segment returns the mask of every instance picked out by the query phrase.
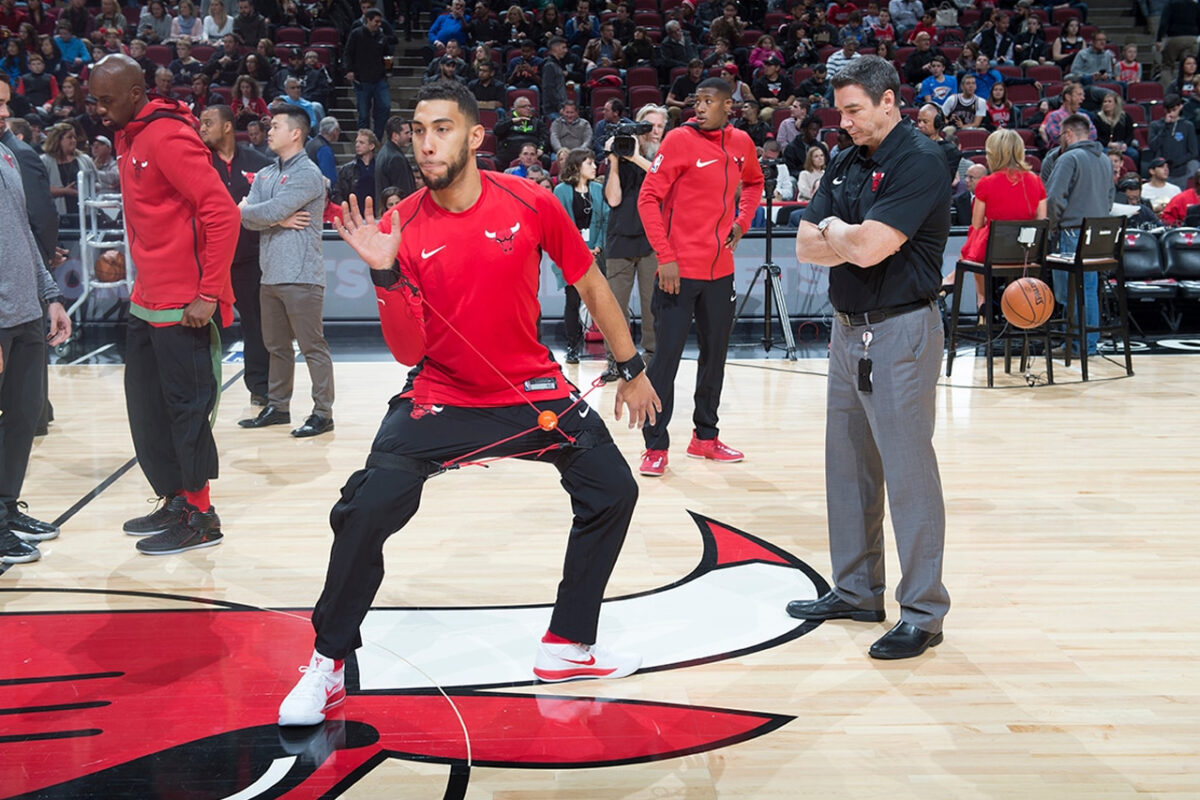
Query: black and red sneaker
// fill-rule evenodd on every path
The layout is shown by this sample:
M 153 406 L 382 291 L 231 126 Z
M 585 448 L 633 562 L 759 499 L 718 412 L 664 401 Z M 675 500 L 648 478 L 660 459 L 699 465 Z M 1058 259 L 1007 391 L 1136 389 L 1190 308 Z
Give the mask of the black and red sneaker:
M 194 506 L 185 503 L 186 509 L 181 518 L 165 531 L 148 537 L 137 542 L 136 546 L 139 552 L 148 555 L 167 555 L 181 553 L 189 550 L 219 545 L 223 537 L 220 527 L 220 521 L 214 506 L 208 512 L 201 512 Z

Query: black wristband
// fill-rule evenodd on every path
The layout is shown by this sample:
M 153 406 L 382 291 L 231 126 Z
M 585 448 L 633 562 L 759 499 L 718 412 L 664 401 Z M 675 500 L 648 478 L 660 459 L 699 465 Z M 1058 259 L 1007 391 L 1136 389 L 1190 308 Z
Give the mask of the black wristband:
M 391 289 L 397 285 L 402 279 L 402 274 L 397 262 L 394 262 L 392 266 L 386 270 L 370 269 L 371 279 L 374 285 L 386 289 Z
M 45 301 L 47 306 L 51 304 L 58 303 L 61 305 L 66 306 L 66 301 L 62 293 L 50 298 Z
M 617 370 L 623 380 L 629 381 L 635 378 L 645 370 L 645 364 L 640 355 L 635 353 L 633 357 L 626 361 L 617 363 Z

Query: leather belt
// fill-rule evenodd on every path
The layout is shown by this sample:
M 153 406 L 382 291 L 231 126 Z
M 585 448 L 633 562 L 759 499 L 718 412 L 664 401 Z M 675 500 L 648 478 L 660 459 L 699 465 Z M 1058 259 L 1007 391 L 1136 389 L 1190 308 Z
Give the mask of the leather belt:
M 928 307 L 932 301 L 927 299 L 857 314 L 841 312 L 835 312 L 836 318 L 845 325 L 853 327 L 868 325 L 880 322 L 886 319 L 919 310 Z

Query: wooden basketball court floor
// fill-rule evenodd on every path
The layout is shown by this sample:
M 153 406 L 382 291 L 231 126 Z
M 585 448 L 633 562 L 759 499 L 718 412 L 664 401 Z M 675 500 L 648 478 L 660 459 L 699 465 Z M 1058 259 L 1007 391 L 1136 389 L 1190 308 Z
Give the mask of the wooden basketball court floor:
M 184 779 L 167 773 L 112 797 L 285 797 L 542 799 L 677 798 L 1051 798 L 1200 797 L 1200 583 L 1197 579 L 1200 359 L 1183 356 L 1137 357 L 1132 379 L 1113 363 L 1093 360 L 1091 383 L 1057 364 L 1058 385 L 1029 387 L 1017 376 L 999 376 L 997 389 L 985 389 L 981 360 L 961 356 L 938 390 L 938 450 L 948 518 L 945 579 L 953 601 L 943 644 L 917 660 L 881 662 L 867 658 L 867 647 L 899 617 L 892 592 L 899 573 L 888 528 L 889 621 L 882 624 L 828 622 L 721 659 L 731 612 L 733 628 L 793 629 L 782 608 L 693 599 L 662 606 L 661 614 L 695 614 L 656 647 L 710 654 L 693 665 L 636 674 L 623 680 L 506 688 L 516 710 L 524 694 L 614 700 L 560 705 L 535 731 L 492 724 L 487 736 L 530 738 L 508 746 L 587 752 L 568 766 L 475 763 L 467 774 L 441 760 L 379 759 L 334 789 L 317 781 L 281 795 L 205 789 L 203 775 L 223 772 L 216 762 Z M 59 416 L 50 436 L 37 440 L 24 495 L 32 514 L 51 520 L 76 507 L 38 563 L 14 566 L 0 577 L 0 626 L 22 619 L 31 642 L 55 623 L 89 625 L 85 612 L 113 612 L 109 638 L 120 635 L 121 610 L 202 607 L 153 595 L 179 596 L 262 609 L 310 609 L 319 592 L 329 545 L 328 511 L 346 477 L 362 464 L 387 400 L 403 384 L 403 367 L 382 363 L 338 363 L 334 434 L 297 442 L 281 427 L 244 432 L 234 422 L 252 413 L 235 365 L 228 365 L 217 427 L 222 473 L 212 490 L 226 536 L 222 546 L 164 558 L 139 557 L 120 523 L 149 510 L 147 485 L 132 458 L 119 365 L 52 367 L 51 392 Z M 758 538 L 829 577 L 823 481 L 824 360 L 730 362 L 722 406 L 721 437 L 748 454 L 741 465 L 720 465 L 684 458 L 695 362 L 681 366 L 671 465 L 664 479 L 639 478 L 640 502 L 608 596 L 663 597 L 701 561 L 703 546 L 689 510 Z M 386 547 L 388 571 L 375 606 L 463 609 L 549 603 L 558 579 L 570 508 L 550 466 L 506 461 L 489 468 L 466 468 L 429 481 L 420 512 Z M 171 638 L 170 616 L 159 634 L 172 643 L 168 661 L 198 658 L 230 672 L 272 661 L 287 667 L 252 675 L 255 697 L 187 680 L 188 670 L 139 673 L 132 693 L 157 690 L 163 717 L 217 710 L 220 730 L 241 727 L 244 707 L 275 708 L 312 646 L 306 622 L 280 617 L 281 638 L 252 646 L 234 637 Z M 169 747 L 152 734 L 156 719 L 124 720 L 126 743 L 107 733 L 38 744 L 37 758 L 15 757 L 29 716 L 10 709 L 0 717 L 0 796 L 47 785 Z M 654 757 L 657 704 L 775 715 L 758 735 L 734 736 L 667 759 Z M 611 420 L 613 388 L 589 396 L 634 468 L 641 450 L 640 435 Z M 12 707 L 13 682 L 30 656 L 10 639 L 0 666 L 0 707 Z M 66 672 L 89 673 L 91 629 L 62 657 Z M 307 411 L 308 376 L 299 365 L 293 418 Z M 587 362 L 566 372 L 582 385 L 598 375 L 603 362 Z M 464 648 L 456 657 L 490 667 L 493 654 Z M 656 631 L 658 606 L 646 602 L 641 623 Z M 416 657 L 399 637 L 383 655 Z M 58 728 L 89 728 L 62 710 Z M 708 722 L 678 723 L 703 740 Z M 637 640 L 638 620 L 625 620 L 625 639 Z M 622 722 L 612 709 L 647 710 Z

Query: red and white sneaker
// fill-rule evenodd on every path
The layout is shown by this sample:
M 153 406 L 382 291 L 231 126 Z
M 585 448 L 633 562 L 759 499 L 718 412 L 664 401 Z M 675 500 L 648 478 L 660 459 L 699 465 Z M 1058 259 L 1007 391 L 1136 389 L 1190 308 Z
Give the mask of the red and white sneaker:
M 741 462 L 744 458 L 744 453 L 727 446 L 717 438 L 709 440 L 700 440 L 693 431 L 693 436 L 686 451 L 688 456 L 694 458 L 700 458 L 722 462 Z
M 304 675 L 280 705 L 278 725 L 283 726 L 302 726 L 315 725 L 324 721 L 327 711 L 341 704 L 346 698 L 344 683 L 344 661 L 327 658 L 314 651 L 310 664 L 298 668 Z
M 642 475 L 658 477 L 663 475 L 668 464 L 668 451 L 664 449 L 660 450 L 649 449 L 644 452 L 639 471 Z
M 610 651 L 596 646 L 572 643 L 564 644 L 553 644 L 540 642 L 533 671 L 536 677 L 545 682 L 558 682 L 583 679 L 620 678 L 630 675 L 641 666 L 642 660 L 640 655 Z

